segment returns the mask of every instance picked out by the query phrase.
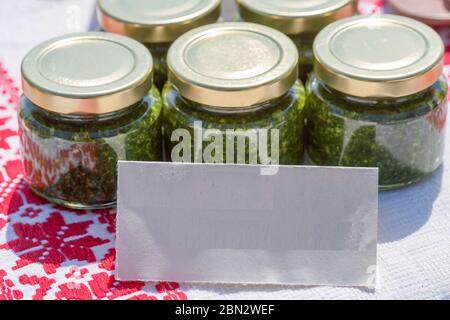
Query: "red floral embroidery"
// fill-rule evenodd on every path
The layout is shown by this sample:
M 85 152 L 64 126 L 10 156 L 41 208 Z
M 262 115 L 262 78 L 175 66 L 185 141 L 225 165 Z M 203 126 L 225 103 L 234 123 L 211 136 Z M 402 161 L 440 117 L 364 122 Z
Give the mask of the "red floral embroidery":
M 108 232 L 115 234 L 116 218 L 116 214 L 115 210 L 111 209 L 107 209 L 103 210 L 94 210 L 94 213 L 97 213 L 99 216 L 99 221 L 101 224 L 105 224 L 109 227 L 107 227 Z
M 26 275 L 22 275 L 19 279 L 20 283 L 24 285 L 29 285 L 38 287 L 35 291 L 34 295 L 32 297 L 33 300 L 43 300 L 52 286 L 56 281 L 52 279 L 45 277 L 30 276 Z
M 60 291 L 55 294 L 58 300 L 70 300 L 75 299 L 79 300 L 92 299 L 106 299 L 111 300 L 135 293 L 142 289 L 144 286 L 144 282 L 122 282 L 116 281 L 114 277 L 105 272 L 102 272 L 92 275 L 92 280 L 88 281 L 86 286 L 86 284 L 73 281 L 59 286 Z
M 2 126 L 6 124 L 8 120 L 9 121 L 12 118 L 8 116 L 4 118 L 0 118 L 0 126 Z M 0 112 L 3 109 L 4 110 L 7 108 L 3 107 L 1 109 L 0 107 Z
M 157 300 L 157 298 L 155 296 L 146 294 L 139 294 L 137 295 L 132 297 L 128 300 Z
M 7 274 L 5 270 L 0 269 L 0 300 L 16 300 L 21 299 L 23 298 L 23 294 L 21 291 L 14 288 L 15 286 L 12 280 L 11 280 L 7 278 Z
M 161 282 L 156 285 L 156 289 L 159 293 L 163 293 L 164 295 L 164 300 L 185 300 L 188 298 L 187 297 L 183 292 L 179 291 L 179 284 L 174 282 Z
M 58 286 L 60 290 L 55 295 L 56 299 L 59 300 L 92 300 L 93 298 L 91 293 L 89 289 L 84 283 L 78 284 L 74 282 L 68 282 L 70 283 L 65 283 Z
M 99 273 L 92 276 L 93 280 L 89 281 L 89 284 L 95 296 L 99 299 L 107 298 L 109 299 L 113 299 L 133 293 L 137 292 L 144 287 L 144 283 L 139 281 L 126 282 L 122 282 L 115 280 L 114 276 L 110 275 L 104 271 L 103 273 Z
M 69 273 L 65 274 L 66 278 L 81 279 L 83 279 L 85 275 L 86 274 L 88 273 L 88 269 L 87 268 L 83 268 L 71 267 Z
M 16 160 L 12 160 L 8 161 L 5 167 L 7 176 L 5 177 L 3 177 L 3 181 L 9 181 L 17 177 L 22 174 L 22 164 L 20 159 L 14 159 Z M 0 135 L 3 135 L 3 133 L 0 133 Z
M 23 217 L 34 218 L 38 216 L 42 211 L 42 209 L 33 207 L 27 207 L 24 211 L 20 216 Z
M 16 179 L 11 180 L 9 184 L 3 183 L 7 185 L 5 187 L 1 187 L 1 183 L 0 186 L 0 196 L 2 196 L 2 201 L 0 201 L 0 213 L 7 215 L 11 215 L 23 210 L 21 214 L 22 218 L 23 217 L 27 216 L 31 218 L 36 217 L 42 212 L 42 209 L 38 206 L 43 205 L 48 203 L 43 199 L 34 194 L 26 185 L 24 181 L 18 178 L 14 178 Z M 10 189 L 9 193 L 3 194 L 1 192 L 6 190 Z
M 10 146 L 7 140 L 12 137 L 15 137 L 17 133 L 14 131 L 7 129 L 6 130 L 2 130 L 0 137 L 0 149 L 10 149 Z
M 13 186 L 3 181 L 3 187 L 0 183 L 0 188 L 1 192 L 0 197 L 3 199 L 0 202 L 0 213 L 7 215 L 10 215 L 14 213 L 18 212 L 19 208 L 24 205 L 23 199 L 17 191 L 18 185 Z
M 19 254 L 20 258 L 12 269 L 15 270 L 22 268 L 32 263 L 38 263 L 42 264 L 44 269 L 47 274 L 55 273 L 58 267 L 67 260 L 74 260 L 90 262 L 95 262 L 96 258 L 92 248 L 110 241 L 87 235 L 87 227 L 93 223 L 93 221 L 86 221 L 70 224 L 66 224 L 61 214 L 54 211 L 44 223 L 28 224 L 18 223 L 13 225 L 13 229 L 18 238 L 10 241 L 5 244 L 0 245 L 0 249 L 7 249 Z M 70 240 L 66 239 L 81 236 L 76 239 Z M 20 254 L 20 253 L 27 250 L 26 253 Z
M 99 265 L 99 268 L 104 269 L 110 271 L 114 270 L 115 264 L 115 257 L 116 257 L 114 248 L 110 248 L 108 252 L 107 252 L 105 256 L 102 260 Z
M 6 226 L 7 220 L 3 218 L 0 218 L 0 231 Z
M 13 79 L 9 76 L 7 71 L 3 64 L 0 61 L 0 89 L 1 87 L 0 93 L 5 96 L 7 97 L 7 103 L 12 105 L 17 106 L 20 98 L 19 93 L 19 89 L 15 84 Z

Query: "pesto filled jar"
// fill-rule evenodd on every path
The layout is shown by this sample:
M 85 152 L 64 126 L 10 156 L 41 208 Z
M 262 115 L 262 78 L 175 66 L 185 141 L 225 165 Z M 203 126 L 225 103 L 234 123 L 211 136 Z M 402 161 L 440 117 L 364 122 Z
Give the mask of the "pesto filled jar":
M 447 111 L 447 83 L 442 75 L 443 67 L 444 46 L 438 34 L 426 25 L 412 19 L 391 15 L 383 15 L 375 17 L 356 17 L 337 22 L 324 29 L 318 36 L 314 45 L 315 60 L 315 72 L 311 77 L 307 86 L 308 95 L 306 113 L 307 155 L 313 164 L 355 167 L 379 167 L 379 189 L 386 190 L 406 186 L 421 180 L 442 165 Z
M 166 58 L 169 48 L 173 41 L 186 32 L 197 27 L 217 22 L 220 17 L 221 9 L 221 0 L 134 0 L 130 1 L 116 0 L 99 0 L 97 7 L 98 19 L 103 30 L 127 36 L 132 38 L 144 44 L 151 51 L 154 61 L 154 81 L 156 86 L 161 90 L 167 79 L 166 62 Z
M 303 149 L 303 129 L 304 125 L 303 112 L 305 97 L 304 87 L 298 79 L 298 55 L 296 47 L 288 37 L 276 30 L 256 24 L 235 22 L 215 24 L 196 29 L 182 36 L 172 45 L 168 55 L 168 70 L 169 80 L 163 91 L 164 131 L 166 151 L 166 158 L 176 162 L 238 163 L 243 164 L 298 164 L 302 161 Z
M 284 0 L 236 0 L 239 8 L 239 20 L 265 25 L 276 29 L 286 34 L 293 40 L 297 47 L 299 52 L 299 75 L 302 80 L 305 81 L 313 66 L 313 41 L 317 34 L 326 26 L 333 22 L 356 14 L 357 10 L 357 1 L 353 0 L 304 0 L 300 1 Z
M 25 181 L 35 193 L 54 203 L 77 209 L 88 209 L 114 206 L 116 200 L 117 178 L 117 161 L 122 160 L 156 161 L 161 160 L 161 120 L 162 110 L 160 94 L 152 84 L 153 65 L 151 55 L 143 45 L 134 40 L 122 36 L 100 32 L 73 34 L 53 39 L 36 46 L 26 55 L 22 63 L 22 77 L 23 95 L 20 102 L 19 115 L 19 129 Z

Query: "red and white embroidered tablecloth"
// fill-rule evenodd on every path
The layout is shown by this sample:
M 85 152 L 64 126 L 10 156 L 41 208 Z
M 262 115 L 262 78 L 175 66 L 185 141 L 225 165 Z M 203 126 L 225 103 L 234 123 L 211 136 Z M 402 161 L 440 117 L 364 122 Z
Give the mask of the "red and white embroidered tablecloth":
M 117 282 L 114 278 L 115 211 L 111 210 L 79 211 L 70 210 L 50 204 L 31 193 L 22 179 L 16 112 L 20 93 L 19 80 L 19 66 L 21 58 L 32 46 L 45 39 L 65 32 L 86 30 L 93 27 L 94 0 L 44 2 L 35 0 L 3 0 L 0 6 L 0 300 L 5 299 L 196 299 L 200 298 L 249 299 L 320 299 L 431 298 L 450 298 L 450 172 L 447 167 L 450 163 L 450 155 L 447 147 L 446 164 L 432 178 L 414 187 L 380 195 L 379 268 L 380 280 L 376 291 L 346 288 L 316 287 L 312 288 L 232 286 L 216 285 L 181 285 L 174 283 Z M 379 14 L 384 3 L 380 0 L 360 0 L 360 12 Z M 450 30 L 440 30 L 445 40 L 450 44 Z M 449 148 L 450 136 L 446 143 Z

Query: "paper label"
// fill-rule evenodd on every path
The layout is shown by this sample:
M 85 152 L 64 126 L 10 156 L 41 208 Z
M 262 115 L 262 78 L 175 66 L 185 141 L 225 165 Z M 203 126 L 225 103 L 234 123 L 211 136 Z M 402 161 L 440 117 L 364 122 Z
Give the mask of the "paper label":
M 121 280 L 262 284 L 364 286 L 374 287 L 376 265 L 378 190 L 378 170 L 371 168 L 341 168 L 298 166 L 279 166 L 273 175 L 264 174 L 261 166 L 132 162 L 120 161 L 119 166 L 119 182 L 116 250 L 117 254 L 116 277 Z

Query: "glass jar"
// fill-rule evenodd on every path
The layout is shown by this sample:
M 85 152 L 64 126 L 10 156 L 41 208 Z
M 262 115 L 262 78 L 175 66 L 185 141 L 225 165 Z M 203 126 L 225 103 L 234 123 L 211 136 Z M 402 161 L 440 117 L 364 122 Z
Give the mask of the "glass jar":
M 142 43 L 149 49 L 153 56 L 154 62 L 154 82 L 158 89 L 162 89 L 167 79 L 167 70 L 166 58 L 168 50 L 173 41 L 186 32 L 197 27 L 217 22 L 220 17 L 221 9 L 221 0 L 173 0 L 169 1 L 149 0 L 135 0 L 131 1 L 113 0 L 99 0 L 97 7 L 98 19 L 103 30 L 110 32 L 128 36 Z
M 136 41 L 122 36 L 105 33 L 83 33 L 65 36 L 50 40 L 34 48 L 27 54 L 22 63 L 23 95 L 21 99 L 19 114 L 19 129 L 25 180 L 34 192 L 51 202 L 76 209 L 93 209 L 113 206 L 116 200 L 117 160 L 156 161 L 161 160 L 161 120 L 162 110 L 160 94 L 152 84 L 152 58 L 147 49 Z
M 163 92 L 164 133 L 167 159 L 178 162 L 200 162 L 270 164 L 301 164 L 303 153 L 303 129 L 304 125 L 303 112 L 305 97 L 304 88 L 298 79 L 298 52 L 290 39 L 276 30 L 259 25 L 247 23 L 221 23 L 196 29 L 179 38 L 170 49 L 168 57 L 169 79 Z
M 308 74 L 312 71 L 313 63 L 313 41 L 319 31 L 332 22 L 354 15 L 357 11 L 357 1 L 353 0 L 313 0 L 303 1 L 281 0 L 274 1 L 268 0 L 236 0 L 239 11 L 239 20 L 261 24 L 274 28 L 286 34 L 293 40 L 297 47 L 299 52 L 299 74 L 301 81 L 306 81 Z
M 316 39 L 314 50 L 316 57 L 315 71 L 307 85 L 308 94 L 306 112 L 307 155 L 312 163 L 319 165 L 358 167 L 379 167 L 379 189 L 386 190 L 406 186 L 421 180 L 442 165 L 447 111 L 447 83 L 442 75 L 444 48 L 441 38 L 435 31 L 421 23 L 408 18 L 389 15 L 368 18 L 356 17 L 337 22 L 324 29 Z

